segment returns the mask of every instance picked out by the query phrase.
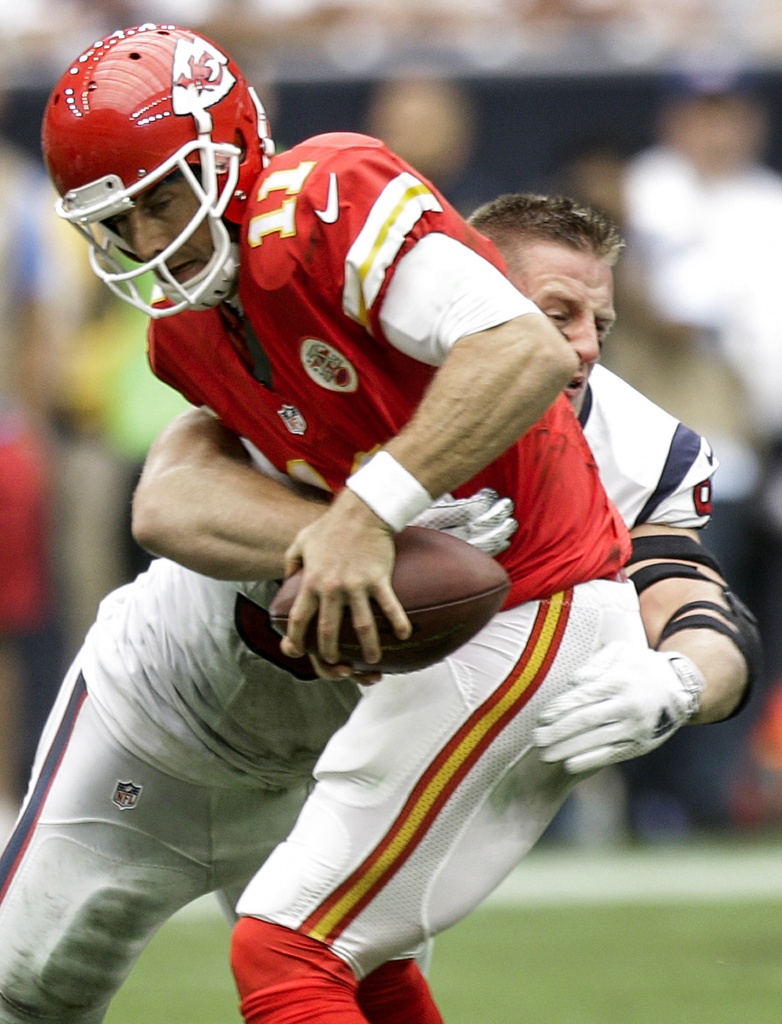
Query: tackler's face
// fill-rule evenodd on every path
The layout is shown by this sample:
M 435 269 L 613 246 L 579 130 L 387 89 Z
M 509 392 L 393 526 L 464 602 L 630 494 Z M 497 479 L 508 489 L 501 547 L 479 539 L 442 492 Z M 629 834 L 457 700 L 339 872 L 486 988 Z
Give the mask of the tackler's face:
M 590 371 L 599 360 L 603 344 L 616 319 L 613 298 L 613 275 L 611 266 L 602 258 L 590 252 L 584 252 L 553 241 L 526 241 L 519 244 L 519 250 L 508 259 L 509 275 L 514 284 L 541 309 L 557 327 L 579 356 L 579 370 L 564 391 L 577 414 L 582 410 Z

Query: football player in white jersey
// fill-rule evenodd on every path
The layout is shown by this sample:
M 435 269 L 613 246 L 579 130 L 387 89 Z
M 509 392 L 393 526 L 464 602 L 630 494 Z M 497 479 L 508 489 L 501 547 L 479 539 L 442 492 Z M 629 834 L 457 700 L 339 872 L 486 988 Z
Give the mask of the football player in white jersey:
M 615 320 L 612 269 L 624 245 L 615 225 L 599 212 L 565 197 L 522 193 L 501 196 L 473 212 L 469 221 L 496 244 L 505 258 L 510 279 L 550 317 L 578 352 L 581 367 L 567 391 L 600 467 L 601 478 L 631 532 L 634 552 L 628 567 L 639 591 L 644 622 L 652 649 L 683 652 L 697 664 L 708 684 L 693 724 L 718 721 L 736 713 L 747 702 L 749 681 L 759 670 L 760 642 L 753 616 L 727 586 L 715 558 L 700 544 L 698 532 L 707 523 L 711 510 L 711 478 L 718 464 L 707 442 L 598 363 L 603 344 Z M 547 707 L 536 736 L 544 759 L 562 760 L 569 771 L 586 771 L 647 752 L 659 712 L 651 686 L 658 660 L 654 650 L 637 652 L 617 642 L 602 652 L 578 674 L 579 685 Z
M 760 659 L 759 639 L 753 617 L 728 587 L 713 556 L 699 542 L 699 530 L 708 522 L 711 506 L 711 478 L 719 463 L 705 440 L 598 363 L 602 346 L 615 320 L 612 269 L 624 245 L 616 227 L 607 217 L 566 197 L 515 194 L 501 197 L 475 211 L 470 221 L 495 242 L 508 263 L 509 275 L 553 320 L 578 353 L 581 367 L 566 391 L 597 460 L 604 483 L 635 540 L 630 570 L 639 590 L 646 629 L 653 648 L 688 653 L 708 680 L 694 723 L 716 722 L 736 713 L 746 701 L 751 678 L 757 673 Z M 647 673 L 663 663 L 651 650 L 638 657 L 625 646 L 614 643 L 605 659 L 595 660 L 578 675 L 583 683 L 546 710 L 544 718 L 558 721 L 537 731 L 543 756 L 563 760 L 569 770 L 580 773 L 653 750 L 665 733 L 657 728 L 660 709 Z M 207 488 L 199 486 L 199 474 L 212 472 L 216 461 L 207 456 L 200 464 L 189 455 L 191 442 L 175 444 L 172 436 L 157 446 L 155 462 L 148 467 L 136 500 L 135 523 L 139 539 L 147 546 L 206 572 L 225 571 L 220 562 L 225 556 L 237 569 L 253 557 L 254 542 L 246 517 L 237 515 L 229 544 L 224 522 L 218 538 L 211 529 L 216 516 L 198 516 Z M 166 501 L 173 473 L 182 476 L 183 500 Z M 208 537 L 212 531 L 212 541 L 194 549 L 193 536 Z M 190 414 L 190 429 L 197 433 L 196 414 Z M 205 430 L 218 430 L 204 416 Z M 601 682 L 586 685 L 593 674 Z
M 282 656 L 262 612 L 269 584 L 214 581 L 162 559 L 134 583 L 108 597 L 65 684 L 44 736 L 24 812 L 0 867 L 0 934 L 15 941 L 0 941 L 0 1022 L 14 1024 L 43 1017 L 73 1024 L 97 1023 L 152 932 L 179 907 L 204 892 L 218 890 L 231 913 L 236 895 L 272 846 L 284 837 L 308 789 L 311 767 L 324 741 L 355 705 L 356 691 L 349 682 L 313 683 L 310 665 L 274 666 Z M 211 415 L 194 410 L 178 418 L 153 447 L 135 501 L 138 538 L 197 569 L 231 580 L 277 576 L 289 533 L 319 511 L 250 469 L 247 452 Z M 585 260 L 562 278 L 547 310 L 579 352 L 583 369 L 569 393 L 579 407 L 587 394 L 598 459 L 631 526 L 646 507 L 646 521 L 699 525 L 708 512 L 695 510 L 693 482 L 712 471 L 703 442 L 611 375 L 596 372 L 585 387 L 598 345 L 614 316 L 610 292 L 588 290 L 593 260 L 611 267 L 603 241 L 607 228 L 586 211 L 556 203 L 549 212 L 555 226 L 564 215 L 582 227 Z M 461 507 L 464 535 L 485 547 L 501 546 L 508 528 L 507 510 L 480 499 L 470 520 L 468 507 Z M 629 419 L 654 429 L 655 439 L 638 441 L 660 449 L 640 476 L 625 440 Z M 667 494 L 659 493 L 673 436 L 686 437 L 688 456 Z M 542 273 L 558 271 L 557 249 L 539 252 L 536 267 Z M 628 729 L 643 726 L 632 716 L 633 679 L 626 677 Z M 729 704 L 737 702 L 747 670 L 741 658 Z M 702 714 L 719 716 L 724 697 L 711 704 L 707 686 Z M 363 1012 L 374 1020 L 370 975 Z M 620 396 L 598 384 L 602 378 L 614 380 Z M 723 641 L 709 631 L 705 653 Z M 507 253 L 520 228 L 501 244 Z M 709 661 L 698 662 L 709 679 Z
M 209 578 L 165 558 L 154 559 L 148 571 L 106 597 L 65 680 L 41 738 L 30 784 L 16 827 L 0 857 L 0 1023 L 9 1024 L 45 1019 L 63 1024 L 97 1024 L 152 934 L 178 909 L 206 893 L 215 892 L 230 921 L 240 893 L 269 852 L 287 836 L 310 789 L 314 764 L 329 737 L 348 717 L 360 697 L 354 680 L 319 680 L 309 660 L 284 658 L 265 609 L 279 584 L 258 578 L 282 575 L 283 556 L 293 530 L 323 513 L 323 501 L 307 500 L 270 478 L 274 470 L 210 418 L 196 430 L 188 429 L 194 414 L 185 414 L 168 430 L 168 445 L 181 443 L 189 459 L 208 461 L 208 482 L 223 507 L 214 521 L 224 536 L 231 523 L 224 508 L 251 514 L 254 533 L 253 557 L 229 566 L 238 576 L 253 575 L 255 583 Z M 511 504 L 488 491 L 462 501 L 446 499 L 423 515 L 420 525 L 440 526 L 491 553 L 500 553 L 514 529 Z M 393 1019 L 395 993 L 386 994 L 381 970 L 363 981 L 358 995 L 369 1021 Z M 225 548 L 212 566 L 216 573 L 229 567 Z M 234 501 L 219 498 L 223 481 L 234 487 Z

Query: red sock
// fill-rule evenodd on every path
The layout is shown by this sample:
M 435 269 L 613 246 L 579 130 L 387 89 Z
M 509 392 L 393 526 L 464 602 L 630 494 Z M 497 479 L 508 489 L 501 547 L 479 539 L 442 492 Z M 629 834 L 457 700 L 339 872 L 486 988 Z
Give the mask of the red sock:
M 367 1024 L 367 1019 L 359 1008 L 356 996 L 357 980 L 349 967 L 324 944 L 287 928 L 252 918 L 240 918 L 233 931 L 231 949 L 232 968 L 241 1000 L 241 1012 L 247 1024 Z
M 435 1004 L 427 982 L 414 960 L 397 960 L 388 962 L 375 970 L 358 984 L 358 1004 L 370 1024 L 443 1024 L 442 1018 Z

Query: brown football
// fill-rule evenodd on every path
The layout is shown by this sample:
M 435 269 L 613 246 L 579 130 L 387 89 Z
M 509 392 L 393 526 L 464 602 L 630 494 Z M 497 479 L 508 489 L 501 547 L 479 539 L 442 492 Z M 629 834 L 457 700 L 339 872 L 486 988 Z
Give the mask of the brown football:
M 408 527 L 396 536 L 396 560 L 392 577 L 392 585 L 412 624 L 412 635 L 406 640 L 398 640 L 378 607 L 376 617 L 383 654 L 380 664 L 371 665 L 364 663 L 348 612 L 344 617 L 340 637 L 341 659 L 358 671 L 408 672 L 426 667 L 451 654 L 475 635 L 501 607 L 510 587 L 509 577 L 501 565 L 490 556 L 454 536 L 428 528 Z M 288 614 L 298 591 L 302 573 L 296 573 L 285 580 L 269 608 L 272 626 L 281 634 L 285 634 Z M 316 623 L 314 618 L 307 633 L 307 651 L 317 652 Z

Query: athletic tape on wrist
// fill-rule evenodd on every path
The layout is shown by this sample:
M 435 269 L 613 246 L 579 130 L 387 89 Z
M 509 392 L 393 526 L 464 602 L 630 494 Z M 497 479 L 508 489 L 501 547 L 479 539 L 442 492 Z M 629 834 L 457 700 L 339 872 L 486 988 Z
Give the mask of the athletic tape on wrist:
M 346 486 L 367 504 L 373 512 L 395 531 L 399 532 L 418 515 L 432 504 L 433 498 L 414 476 L 386 451 L 380 451 L 346 480 Z
M 702 674 L 690 658 L 677 652 L 664 652 L 666 657 L 682 684 L 686 694 L 687 704 L 687 721 L 699 710 L 701 694 L 705 686 L 705 680 Z

